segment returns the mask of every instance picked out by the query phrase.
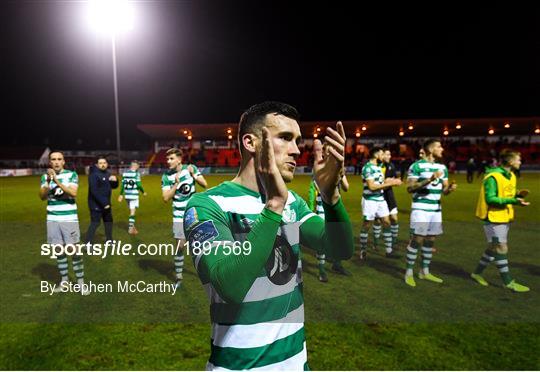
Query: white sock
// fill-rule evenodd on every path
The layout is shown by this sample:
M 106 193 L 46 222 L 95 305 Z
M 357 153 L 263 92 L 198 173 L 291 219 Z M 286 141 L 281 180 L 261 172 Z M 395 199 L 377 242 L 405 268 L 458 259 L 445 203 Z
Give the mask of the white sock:
M 408 269 L 410 268 L 406 269 L 406 276 L 413 276 L 413 269 Z

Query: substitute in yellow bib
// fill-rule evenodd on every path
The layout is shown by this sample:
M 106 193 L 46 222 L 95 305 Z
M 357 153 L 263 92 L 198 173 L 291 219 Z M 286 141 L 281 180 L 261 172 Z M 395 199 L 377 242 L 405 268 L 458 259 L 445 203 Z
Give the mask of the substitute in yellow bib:
M 488 243 L 488 247 L 485 251 L 475 271 L 471 276 L 475 281 L 484 286 L 488 286 L 487 282 L 481 275 L 484 270 L 490 262 L 494 261 L 498 268 L 502 279 L 506 287 L 516 292 L 528 292 L 529 288 L 516 282 L 510 275 L 507 256 L 508 250 L 507 238 L 510 225 L 514 218 L 514 212 L 513 205 L 527 206 L 531 204 L 523 199 L 528 195 L 529 190 L 516 191 L 516 177 L 513 171 L 520 169 L 521 159 L 520 153 L 510 150 L 502 150 L 500 154 L 500 166 L 488 169 L 481 188 L 476 211 L 476 216 L 484 221 L 484 229 Z

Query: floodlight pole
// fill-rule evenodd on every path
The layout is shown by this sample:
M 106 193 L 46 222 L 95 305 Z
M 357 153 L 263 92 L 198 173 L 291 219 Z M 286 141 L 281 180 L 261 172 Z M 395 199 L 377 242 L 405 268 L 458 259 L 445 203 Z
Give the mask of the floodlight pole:
M 115 37 L 113 34 L 111 38 L 112 52 L 113 73 L 114 87 L 115 113 L 116 133 L 116 144 L 117 152 L 118 164 L 120 167 L 121 155 L 120 135 L 119 116 L 118 90 L 117 74 L 116 57 L 116 48 Z

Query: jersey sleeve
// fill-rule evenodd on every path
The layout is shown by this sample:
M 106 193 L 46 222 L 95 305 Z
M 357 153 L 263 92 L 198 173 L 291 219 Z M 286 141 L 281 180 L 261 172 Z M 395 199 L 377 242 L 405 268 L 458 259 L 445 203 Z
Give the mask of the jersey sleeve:
M 170 190 L 173 185 L 173 183 L 168 179 L 167 174 L 163 174 L 161 182 L 162 190 Z
M 443 177 L 441 178 L 445 181 L 448 180 L 448 168 L 445 166 L 444 165 L 443 172 Z
M 40 186 L 41 188 L 46 187 L 47 187 L 47 175 L 45 174 L 43 174 L 40 179 Z
M 307 218 L 300 226 L 300 241 L 302 245 L 309 247 L 317 252 L 323 252 L 327 254 L 329 258 L 341 260 L 351 259 L 354 247 L 352 225 L 341 198 L 332 207 L 323 201 L 323 207 L 325 214 L 325 218 L 324 222 L 321 218 Z
M 197 166 L 193 165 L 192 164 L 193 169 L 193 173 L 195 178 L 196 178 L 202 175 L 200 171 Z
M 68 182 L 68 186 L 78 186 L 79 181 L 78 176 L 76 172 L 72 172 Z
M 362 176 L 364 180 L 374 179 L 374 173 L 371 167 L 367 166 L 365 166 L 362 170 Z
M 420 178 L 420 170 L 417 164 L 418 163 L 413 163 L 409 168 L 407 178 L 413 179 L 417 179 Z

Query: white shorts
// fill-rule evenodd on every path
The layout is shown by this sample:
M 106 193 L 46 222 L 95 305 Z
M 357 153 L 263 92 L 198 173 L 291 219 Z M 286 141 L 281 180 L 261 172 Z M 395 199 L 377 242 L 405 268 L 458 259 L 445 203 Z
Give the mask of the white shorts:
M 425 236 L 431 236 L 440 235 L 443 233 L 442 224 L 442 211 L 434 212 L 419 210 L 412 210 L 410 218 L 410 225 L 411 231 L 414 235 Z
M 388 206 L 385 200 L 380 201 L 370 200 L 362 198 L 362 212 L 364 219 L 368 221 L 372 221 L 376 218 L 380 218 L 388 216 L 390 213 L 388 209 Z
M 183 221 L 174 221 L 173 224 L 173 234 L 175 239 L 186 239 L 185 236 L 183 228 Z
M 507 239 L 510 225 L 509 223 L 490 223 L 484 225 L 484 230 L 488 243 L 507 243 Z
M 47 221 L 47 242 L 50 244 L 75 244 L 80 242 L 80 232 L 79 225 L 78 221 L 69 222 L 67 221 Z
M 138 198 L 136 199 L 126 199 L 126 202 L 128 206 L 128 209 L 135 209 L 139 207 L 139 200 Z

